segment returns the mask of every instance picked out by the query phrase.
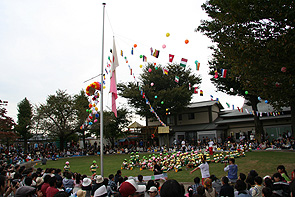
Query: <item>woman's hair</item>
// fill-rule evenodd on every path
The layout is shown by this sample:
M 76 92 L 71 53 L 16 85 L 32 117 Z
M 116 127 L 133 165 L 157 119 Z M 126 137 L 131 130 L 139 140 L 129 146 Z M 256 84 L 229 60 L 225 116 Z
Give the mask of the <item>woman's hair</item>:
M 279 165 L 277 168 L 278 171 L 279 169 L 283 171 L 284 174 L 285 172 L 285 175 L 289 177 L 285 168 L 283 165 Z
M 276 173 L 273 175 L 273 179 L 275 177 L 280 179 L 281 182 L 283 180 L 283 178 L 280 173 Z
M 149 180 L 146 185 L 146 191 L 147 191 L 151 188 L 149 187 L 156 186 L 154 181 L 153 180 Z
M 262 189 L 262 195 L 263 193 L 265 197 L 271 197 L 272 195 L 272 190 L 270 188 L 266 187 Z
M 273 187 L 273 183 L 271 179 L 269 178 L 265 178 L 264 183 L 265 187 L 267 187 L 271 189 L 271 191 Z
M 204 181 L 204 186 L 207 190 L 211 188 L 212 188 L 212 180 L 210 178 L 206 178 Z
M 167 180 L 162 186 L 160 192 L 160 196 L 163 197 L 183 197 L 184 195 L 184 189 L 182 187 L 176 180 L 172 179 L 171 180 Z
M 188 190 L 189 197 L 193 197 L 193 190 L 192 186 L 189 186 L 187 192 Z
M 240 173 L 239 176 L 242 181 L 245 181 L 246 179 L 246 175 L 244 173 Z
M 199 197 L 205 196 L 205 188 L 201 185 L 197 187 L 197 196 L 201 196 Z

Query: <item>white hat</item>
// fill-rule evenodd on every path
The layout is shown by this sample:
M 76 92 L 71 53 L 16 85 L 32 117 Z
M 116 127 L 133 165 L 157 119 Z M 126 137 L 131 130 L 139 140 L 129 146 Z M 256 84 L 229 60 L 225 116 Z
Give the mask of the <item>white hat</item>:
M 95 176 L 96 183 L 102 183 L 104 180 L 102 176 L 100 175 L 96 175 L 98 176 Z
M 90 185 L 91 183 L 91 179 L 89 178 L 84 178 L 82 184 L 83 187 L 86 187 Z
M 107 194 L 107 190 L 105 185 L 102 185 L 102 186 L 95 190 L 94 197 L 99 197 L 104 195 Z
M 150 192 L 157 192 L 157 188 L 154 186 L 150 187 L 151 188 L 147 191 Z

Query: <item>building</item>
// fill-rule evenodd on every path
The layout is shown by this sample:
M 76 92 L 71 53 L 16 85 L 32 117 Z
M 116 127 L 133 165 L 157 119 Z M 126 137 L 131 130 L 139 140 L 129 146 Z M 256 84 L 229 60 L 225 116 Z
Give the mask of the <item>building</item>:
M 175 141 L 179 143 L 183 140 L 194 145 L 199 138 L 200 140 L 207 139 L 216 139 L 220 138 L 223 140 L 230 136 L 238 142 L 242 134 L 247 140 L 251 133 L 255 133 L 254 117 L 252 113 L 258 114 L 263 125 L 265 137 L 266 137 L 270 140 L 278 138 L 279 135 L 287 134 L 291 132 L 291 115 L 290 108 L 284 108 L 279 112 L 263 101 L 258 104 L 258 112 L 253 112 L 251 106 L 244 105 L 240 110 L 224 110 L 223 106 L 217 101 L 203 101 L 189 104 L 185 110 L 177 115 L 177 117 L 172 116 L 168 117 L 167 121 L 168 131 L 163 133 L 159 132 L 155 133 L 155 139 L 159 145 L 170 144 L 170 147 Z M 162 128 L 157 120 L 149 120 L 148 127 L 143 129 L 151 128 L 153 129 Z M 149 135 L 145 139 L 149 140 Z

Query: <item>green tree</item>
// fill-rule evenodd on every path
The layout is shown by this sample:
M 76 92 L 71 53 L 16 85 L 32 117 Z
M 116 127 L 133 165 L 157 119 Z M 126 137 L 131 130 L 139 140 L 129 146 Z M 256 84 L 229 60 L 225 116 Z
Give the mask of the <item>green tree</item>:
M 294 53 L 295 51 L 294 43 L 295 37 L 294 21 L 295 17 L 294 12 L 295 1 L 281 1 L 271 0 L 249 1 L 235 0 L 237 1 L 210 0 L 201 6 L 211 18 L 208 20 L 204 20 L 197 30 L 201 31 L 211 39 L 216 44 L 215 48 L 219 50 L 221 55 L 231 67 L 231 73 L 239 78 L 243 89 L 248 91 L 252 95 L 258 95 L 263 98 L 269 100 L 273 106 L 277 107 L 286 106 L 291 106 L 292 116 L 292 128 L 295 129 L 295 106 L 294 75 L 295 69 L 293 65 L 295 61 Z
M 83 143 L 83 147 L 86 147 L 85 141 L 86 135 L 85 131 L 87 130 L 83 128 L 82 130 L 79 128 L 85 121 L 88 117 L 89 113 L 85 110 L 87 109 L 89 104 L 88 99 L 86 95 L 84 90 L 81 90 L 80 93 L 74 96 L 74 107 L 76 110 L 76 112 L 78 120 L 78 127 L 76 128 L 77 132 L 81 133 L 82 135 Z
M 27 98 L 24 98 L 18 105 L 18 112 L 17 117 L 18 119 L 16 127 L 16 130 L 21 136 L 24 140 L 24 151 L 26 154 L 27 150 L 27 140 L 32 137 L 32 133 L 31 135 L 30 131 L 32 127 L 33 109 L 33 108 L 31 104 Z
M 0 108 L 0 136 L 1 142 L 6 144 L 8 147 L 10 143 L 14 142 L 15 139 L 17 139 L 17 135 L 14 132 L 14 127 L 15 125 L 14 120 L 6 115 L 7 111 L 5 108 Z
M 209 66 L 210 70 L 209 74 L 212 75 L 211 80 L 213 83 L 217 88 L 217 90 L 226 93 L 230 95 L 236 95 L 241 96 L 248 100 L 247 105 L 251 106 L 254 111 L 258 111 L 257 104 L 260 102 L 257 95 L 247 94 L 246 93 L 247 90 L 245 90 L 240 81 L 240 76 L 236 76 L 232 71 L 231 73 L 231 65 L 228 63 L 226 58 L 221 54 L 220 50 L 216 49 L 217 48 L 212 48 L 214 51 L 212 55 L 212 59 L 210 60 L 209 61 Z M 260 116 L 255 113 L 253 114 L 254 118 L 255 132 L 255 137 L 259 142 L 261 138 L 261 134 L 263 134 L 263 126 L 262 122 L 259 117 Z M 225 78 L 221 77 L 219 73 L 221 73 L 222 68 L 223 69 L 227 69 L 228 71 Z M 215 77 L 217 71 L 217 77 Z
M 195 76 L 190 68 L 185 68 L 179 65 L 175 64 L 169 64 L 165 67 L 159 66 L 154 66 L 153 64 L 149 63 L 147 67 L 144 68 L 139 80 L 138 84 L 132 82 L 126 83 L 122 83 L 118 84 L 119 95 L 127 99 L 129 104 L 136 110 L 136 113 L 146 118 L 146 123 L 148 118 L 154 117 L 153 113 L 150 112 L 150 108 L 143 96 L 144 93 L 151 105 L 156 112 L 159 117 L 165 122 L 167 118 L 166 114 L 168 109 L 171 115 L 175 115 L 182 110 L 188 105 L 192 98 L 193 92 L 193 86 L 196 86 L 201 83 L 201 79 L 199 76 Z M 168 76 L 163 73 L 164 69 L 168 70 Z M 179 79 L 179 83 L 175 81 L 176 77 L 180 78 Z M 148 70 L 151 69 L 151 72 Z
M 37 109 L 37 114 L 39 122 L 39 125 L 42 125 L 42 130 L 47 133 L 51 137 L 54 139 L 59 139 L 60 145 L 60 149 L 64 151 L 64 144 L 69 136 L 76 132 L 79 123 L 77 115 L 77 111 L 74 105 L 74 100 L 72 96 L 66 93 L 66 91 L 58 90 L 55 95 L 49 95 L 47 99 L 45 104 L 41 104 Z
M 120 137 L 124 135 L 124 131 L 130 123 L 130 112 L 125 108 L 118 108 L 117 111 L 117 117 L 115 117 L 114 113 L 111 111 L 104 111 L 103 127 L 103 138 L 108 139 L 108 140 L 111 144 L 112 148 L 114 145 L 116 140 Z M 90 133 L 95 133 L 98 137 L 100 133 L 100 124 L 93 124 L 90 128 Z

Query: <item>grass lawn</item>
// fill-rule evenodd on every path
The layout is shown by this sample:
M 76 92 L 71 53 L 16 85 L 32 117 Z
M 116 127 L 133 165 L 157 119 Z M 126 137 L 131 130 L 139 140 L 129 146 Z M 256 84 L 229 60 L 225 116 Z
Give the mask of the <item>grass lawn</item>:
M 276 171 L 277 165 L 283 165 L 285 166 L 289 176 L 295 168 L 295 152 L 266 151 L 256 151 L 252 152 L 246 153 L 246 157 L 236 158 L 236 163 L 238 166 L 238 173 L 244 173 L 247 175 L 250 170 L 255 169 L 258 173 L 262 177 L 266 175 L 273 175 Z M 82 174 L 91 175 L 89 168 L 93 160 L 97 161 L 98 165 L 100 165 L 100 156 L 87 156 L 83 157 L 75 157 L 63 159 L 56 161 L 48 161 L 46 165 L 42 166 L 39 162 L 35 167 L 37 168 L 40 167 L 44 169 L 47 168 L 59 168 L 63 170 L 66 161 L 70 161 L 71 171 L 74 172 L 78 172 Z M 104 155 L 104 176 L 106 177 L 110 174 L 115 174 L 118 169 L 120 169 L 122 163 L 125 158 L 129 159 L 130 155 L 122 154 L 117 155 Z M 200 170 L 198 170 L 192 174 L 189 173 L 191 169 L 187 170 L 183 166 L 183 171 L 175 172 L 174 171 L 168 172 L 168 179 L 175 179 L 180 182 L 193 182 L 194 177 L 198 176 L 201 178 Z M 210 163 L 210 174 L 215 174 L 219 178 L 228 174 L 223 171 L 224 164 L 218 163 Z M 141 171 L 136 166 L 132 171 L 128 170 L 122 170 L 122 176 L 137 176 L 138 174 L 147 175 L 153 175 L 153 171 L 145 170 Z M 149 155 L 150 153 L 142 154 L 140 156 L 141 158 L 144 155 Z M 100 167 L 98 170 L 98 174 L 100 174 Z

